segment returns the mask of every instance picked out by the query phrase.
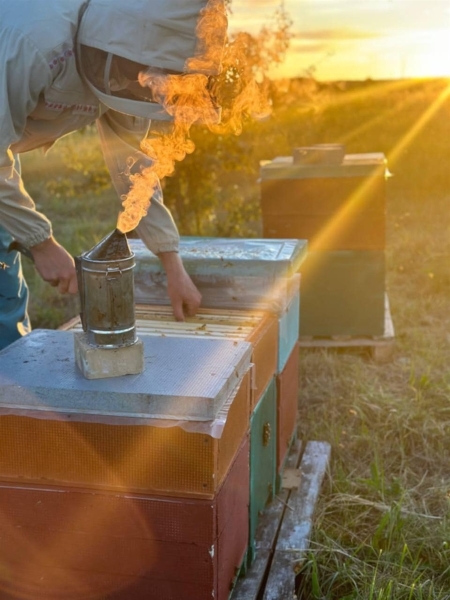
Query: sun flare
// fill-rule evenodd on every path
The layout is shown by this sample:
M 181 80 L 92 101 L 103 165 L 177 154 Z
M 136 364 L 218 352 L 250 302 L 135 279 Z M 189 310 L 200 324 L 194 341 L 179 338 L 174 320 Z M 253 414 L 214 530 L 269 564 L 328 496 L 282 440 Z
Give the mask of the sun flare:
M 412 54 L 411 60 L 412 64 L 411 67 L 419 76 L 430 77 L 446 77 L 450 78 L 450 26 L 448 29 L 431 33 L 429 34 L 430 42 L 422 52 L 418 51 Z

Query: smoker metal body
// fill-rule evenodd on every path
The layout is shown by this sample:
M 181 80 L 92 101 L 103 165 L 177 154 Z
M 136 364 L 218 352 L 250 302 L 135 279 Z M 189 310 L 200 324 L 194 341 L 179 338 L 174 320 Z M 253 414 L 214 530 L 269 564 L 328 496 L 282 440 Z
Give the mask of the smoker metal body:
M 135 266 L 134 253 L 130 250 L 126 236 L 117 229 L 104 238 L 93 248 L 75 259 L 77 271 L 81 309 L 80 314 L 84 331 L 87 335 L 87 340 L 90 345 L 103 348 L 118 348 L 135 344 L 137 340 L 135 320 L 134 281 L 133 270 Z

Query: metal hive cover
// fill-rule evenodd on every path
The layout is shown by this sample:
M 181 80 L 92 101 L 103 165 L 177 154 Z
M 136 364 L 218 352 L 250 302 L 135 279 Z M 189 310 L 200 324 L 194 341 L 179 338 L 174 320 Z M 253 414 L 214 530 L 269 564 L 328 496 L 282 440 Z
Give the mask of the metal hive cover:
M 340 165 L 309 165 L 295 164 L 292 156 L 278 157 L 270 161 L 262 161 L 260 170 L 262 180 L 285 179 L 320 178 L 329 177 L 363 177 L 371 174 L 377 171 L 389 175 L 387 168 L 387 161 L 383 153 L 364 153 L 362 154 L 347 154 Z
M 36 330 L 0 352 L 0 414 L 18 414 L 48 418 L 66 418 L 104 422 L 104 417 L 108 417 L 108 422 L 142 423 L 142 419 L 175 419 L 199 421 L 213 420 L 225 402 L 238 388 L 242 378 L 250 366 L 252 347 L 250 343 L 223 339 L 208 339 L 140 336 L 144 346 L 145 370 L 142 374 L 95 380 L 86 380 L 75 366 L 72 331 Z
M 224 278 L 239 277 L 256 277 L 270 279 L 290 277 L 297 273 L 306 256 L 307 248 L 307 241 L 295 239 L 246 239 L 191 237 L 181 237 L 180 241 L 179 252 L 185 267 L 190 275 L 208 275 Z M 129 241 L 131 249 L 135 254 L 136 269 L 135 279 L 139 277 L 140 269 L 147 271 L 158 271 L 162 270 L 161 264 L 158 258 L 150 252 L 140 240 L 133 239 Z

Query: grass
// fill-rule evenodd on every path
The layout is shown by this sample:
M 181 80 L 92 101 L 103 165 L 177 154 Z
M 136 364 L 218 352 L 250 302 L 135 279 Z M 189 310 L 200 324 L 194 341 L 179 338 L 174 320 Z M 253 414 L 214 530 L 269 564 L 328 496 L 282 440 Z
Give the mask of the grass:
M 312 543 L 298 579 L 299 597 L 307 599 L 352 600 L 450 600 L 450 331 L 447 323 L 450 310 L 450 173 L 449 165 L 450 105 L 447 80 L 411 81 L 320 86 L 294 81 L 278 98 L 273 120 L 252 126 L 234 142 L 227 141 L 225 156 L 245 156 L 252 168 L 239 174 L 242 186 L 249 190 L 249 202 L 255 204 L 259 160 L 289 153 L 294 146 L 319 142 L 345 142 L 348 152 L 385 152 L 393 177 L 388 183 L 387 286 L 396 336 L 396 350 L 389 364 L 376 364 L 360 351 L 301 350 L 300 432 L 304 439 L 326 440 L 332 445 L 331 469 L 318 503 Z M 54 222 L 56 235 L 74 254 L 88 249 L 114 226 L 118 206 L 105 177 L 93 132 L 87 131 L 62 141 L 46 160 L 49 172 L 42 174 L 42 161 L 33 153 L 23 161 L 28 188 Z M 57 326 L 77 312 L 76 302 L 59 298 L 53 289 L 40 283 L 27 264 L 27 275 L 32 291 L 31 312 L 35 326 Z M 230 217 L 218 206 L 220 231 L 233 231 L 226 219 L 239 219 L 235 204 Z M 231 166 L 226 175 L 236 185 Z M 168 203 L 181 203 L 169 195 Z M 242 219 L 252 218 L 247 211 Z
M 387 286 L 396 335 L 396 351 L 389 364 L 376 364 L 358 352 L 324 351 L 301 351 L 300 425 L 303 438 L 328 440 L 332 446 L 332 461 L 329 477 L 318 504 L 311 548 L 298 580 L 300 598 L 352 600 L 424 599 L 443 600 L 450 598 L 450 372 L 450 332 L 447 324 L 450 311 L 450 219 L 448 210 L 450 191 L 448 173 L 444 173 L 442 139 L 436 128 L 439 122 L 444 128 L 449 112 L 448 105 L 405 151 L 413 164 L 408 169 L 408 156 L 398 160 L 401 181 L 393 179 L 388 183 Z

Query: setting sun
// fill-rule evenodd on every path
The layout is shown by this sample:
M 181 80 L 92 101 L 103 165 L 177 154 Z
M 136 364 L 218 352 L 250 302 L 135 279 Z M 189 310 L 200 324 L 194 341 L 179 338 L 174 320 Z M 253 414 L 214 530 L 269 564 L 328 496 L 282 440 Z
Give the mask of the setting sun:
M 422 52 L 413 53 L 411 59 L 411 70 L 417 71 L 418 76 L 431 77 L 450 77 L 450 29 L 441 29 L 427 34 L 428 43 Z

